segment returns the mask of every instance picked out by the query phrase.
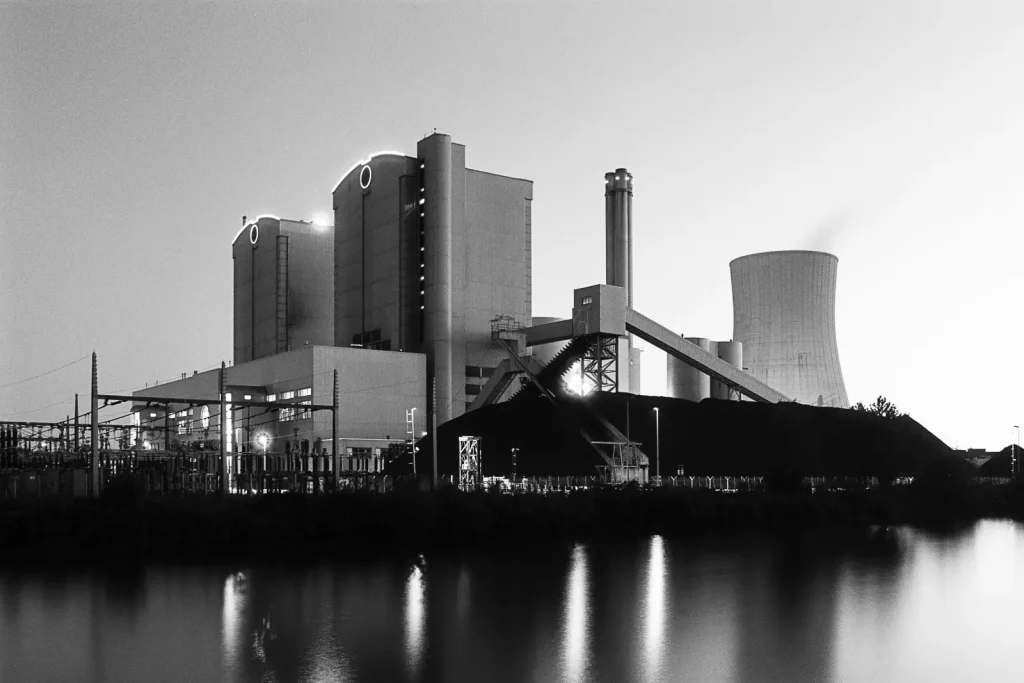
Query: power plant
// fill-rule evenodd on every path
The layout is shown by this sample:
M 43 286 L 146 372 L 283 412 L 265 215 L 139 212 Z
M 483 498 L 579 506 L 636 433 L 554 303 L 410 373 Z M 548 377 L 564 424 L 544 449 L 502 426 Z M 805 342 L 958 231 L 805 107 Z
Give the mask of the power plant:
M 661 474 L 659 445 L 633 439 L 628 401 L 624 422 L 596 395 L 641 395 L 639 338 L 667 353 L 667 396 L 689 402 L 803 403 L 809 406 L 849 407 L 838 358 L 835 325 L 836 257 L 818 252 L 781 251 L 740 257 L 731 262 L 734 330 L 732 340 L 683 337 L 633 308 L 633 175 L 624 167 L 605 174 L 605 282 L 574 289 L 569 319 L 532 317 L 532 182 L 467 167 L 466 147 L 437 132 L 417 142 L 415 156 L 393 151 L 374 154 L 348 167 L 331 191 L 334 226 L 267 216 L 244 220 L 233 242 L 233 363 L 119 397 L 94 391 L 105 402 L 131 402 L 130 447 L 165 452 L 222 450 L 223 486 L 266 470 L 279 454 L 314 473 L 374 475 L 410 467 L 416 475 L 456 470 L 460 480 L 478 478 L 488 457 L 473 424 L 487 430 L 495 406 L 540 400 L 587 453 L 585 469 L 607 482 L 642 481 Z
M 234 365 L 223 369 L 224 393 L 229 397 L 226 449 L 243 454 L 263 450 L 305 453 L 326 458 L 325 472 L 384 471 L 390 452 L 466 414 L 509 401 L 541 396 L 558 410 L 567 409 L 607 480 L 647 479 L 651 465 L 650 451 L 579 398 L 597 392 L 640 394 L 640 355 L 635 336 L 667 352 L 668 396 L 697 402 L 706 399 L 782 402 L 797 399 L 815 405 L 846 404 L 845 393 L 810 385 L 805 367 L 839 368 L 817 359 L 834 356 L 834 335 L 833 310 L 815 299 L 818 280 L 783 275 L 772 260 L 766 280 L 759 270 L 743 270 L 744 258 L 733 262 L 736 332 L 732 341 L 683 338 L 633 309 L 633 175 L 623 167 L 605 174 L 605 283 L 575 290 L 571 319 L 533 318 L 531 256 L 533 182 L 467 168 L 466 147 L 437 132 L 417 142 L 415 156 L 382 151 L 352 165 L 332 189 L 334 227 L 267 216 L 245 222 L 234 241 Z M 217 414 L 195 421 L 189 400 L 216 395 L 213 370 L 134 393 L 138 401 L 160 396 L 168 402 L 136 403 L 138 440 L 166 448 L 201 441 L 221 427 Z M 334 390 L 344 407 L 336 423 L 309 406 L 325 405 Z M 789 357 L 796 358 L 796 381 L 781 371 Z M 280 404 L 276 410 L 247 403 Z M 833 334 L 813 332 L 816 323 Z M 329 380 L 337 372 L 337 389 Z

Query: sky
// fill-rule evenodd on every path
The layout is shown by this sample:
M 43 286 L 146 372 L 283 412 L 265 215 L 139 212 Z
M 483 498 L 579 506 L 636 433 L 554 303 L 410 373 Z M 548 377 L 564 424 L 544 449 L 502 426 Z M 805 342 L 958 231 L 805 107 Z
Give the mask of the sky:
M 62 2 L 0 2 L 0 419 L 59 420 L 72 413 L 73 393 L 89 396 L 89 353 L 98 353 L 101 392 L 116 393 L 215 366 L 231 358 L 231 243 L 244 215 L 270 214 L 306 220 L 331 210 L 331 191 L 343 171 L 377 149 L 415 153 L 417 141 L 435 129 L 466 145 L 468 167 L 533 180 L 533 315 L 569 316 L 573 289 L 604 281 L 604 172 L 626 166 L 634 176 L 634 308 L 689 337 L 732 338 L 732 306 L 728 262 L 746 253 L 787 249 L 827 250 L 839 257 L 836 316 L 841 364 L 851 403 L 884 395 L 953 447 L 1003 448 L 1024 424 L 1024 264 L 1024 2 L 983 0 L 560 2 Z M 665 354 L 647 347 L 642 361 L 645 394 L 665 391 Z

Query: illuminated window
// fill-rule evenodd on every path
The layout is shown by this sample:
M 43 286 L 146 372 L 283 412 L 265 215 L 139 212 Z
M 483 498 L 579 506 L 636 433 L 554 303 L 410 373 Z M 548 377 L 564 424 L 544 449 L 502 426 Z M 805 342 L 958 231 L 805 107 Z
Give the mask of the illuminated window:
M 252 400 L 252 395 L 248 394 L 245 394 L 243 397 L 244 400 Z
M 203 430 L 209 429 L 210 423 L 210 411 L 208 406 L 203 406 L 201 410 L 201 416 L 200 418 Z
M 591 296 L 584 296 L 582 300 L 582 305 L 591 305 L 593 302 L 593 297 Z
M 281 399 L 283 400 L 287 400 L 292 399 L 296 396 L 294 391 L 286 391 L 281 394 Z
M 267 401 L 269 402 L 273 402 L 277 400 L 277 395 L 275 394 L 271 394 L 267 396 Z
M 312 388 L 305 388 L 298 390 L 297 395 L 299 397 L 311 396 L 312 392 Z
M 149 415 L 150 418 L 155 418 L 157 417 L 157 413 L 153 412 L 149 413 Z

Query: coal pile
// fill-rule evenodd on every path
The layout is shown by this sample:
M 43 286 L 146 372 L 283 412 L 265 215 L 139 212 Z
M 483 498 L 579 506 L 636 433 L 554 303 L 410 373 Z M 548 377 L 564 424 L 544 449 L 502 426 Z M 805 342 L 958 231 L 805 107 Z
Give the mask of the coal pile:
M 1011 449 L 1018 448 L 1014 445 L 1006 447 L 979 467 L 977 471 L 977 475 L 983 477 L 992 477 L 1007 478 L 1012 476 L 1012 466 L 1013 462 Z
M 449 475 L 456 471 L 459 436 L 481 436 L 484 476 L 509 476 L 512 472 L 512 448 L 517 448 L 516 471 L 517 476 L 592 476 L 603 462 L 579 431 L 581 418 L 591 407 L 639 445 L 649 457 L 653 474 L 656 450 L 655 406 L 660 410 L 660 475 L 768 476 L 784 472 L 808 476 L 846 476 L 967 478 L 975 471 L 934 435 L 910 417 L 887 419 L 846 409 L 705 399 L 699 403 L 662 397 L 604 393 L 552 403 L 544 398 L 524 398 L 476 410 L 440 426 L 438 472 Z M 417 465 L 421 472 L 431 470 L 430 438 L 420 441 Z

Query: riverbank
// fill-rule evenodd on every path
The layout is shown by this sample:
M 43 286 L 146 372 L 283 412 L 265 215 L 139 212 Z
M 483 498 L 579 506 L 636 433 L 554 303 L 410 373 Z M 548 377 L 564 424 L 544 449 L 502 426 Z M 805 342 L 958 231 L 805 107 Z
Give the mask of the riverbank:
M 328 496 L 274 495 L 258 497 L 176 496 L 144 497 L 129 487 L 112 487 L 99 499 L 7 502 L 0 506 L 0 563 L 59 563 L 66 565 L 102 561 L 256 561 L 290 555 L 327 558 L 381 552 L 419 552 L 438 546 L 460 546 L 526 540 L 563 540 L 641 536 L 657 533 L 668 536 L 739 531 L 856 530 L 878 525 L 909 525 L 933 528 L 950 528 L 986 517 L 1024 519 L 1024 492 L 1005 486 L 929 488 L 910 486 L 859 491 L 783 492 L 760 491 L 729 493 L 684 489 L 590 489 L 561 494 L 502 495 L 483 492 L 466 493 L 450 488 L 435 492 L 401 491 L 385 494 L 350 492 Z

